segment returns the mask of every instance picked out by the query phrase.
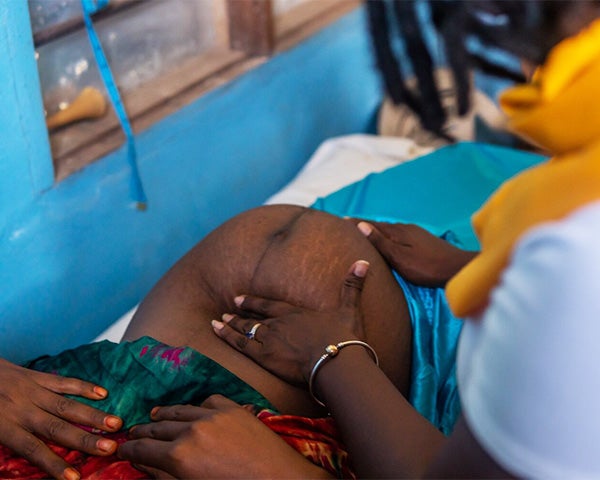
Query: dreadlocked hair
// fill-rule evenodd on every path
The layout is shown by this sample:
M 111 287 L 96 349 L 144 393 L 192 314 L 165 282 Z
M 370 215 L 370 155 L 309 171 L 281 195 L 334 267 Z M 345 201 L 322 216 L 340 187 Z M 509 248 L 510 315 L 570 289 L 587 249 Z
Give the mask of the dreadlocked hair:
M 470 109 L 470 71 L 474 68 L 490 75 L 509 79 L 515 82 L 522 82 L 526 80 L 522 74 L 498 63 L 493 63 L 483 55 L 469 50 L 467 40 L 474 40 L 484 48 L 494 48 L 535 64 L 542 63 L 549 50 L 561 39 L 557 27 L 562 15 L 577 2 L 568 0 L 366 0 L 368 23 L 377 65 L 380 71 L 387 94 L 395 104 L 405 104 L 417 114 L 424 128 L 445 139 L 453 140 L 443 129 L 446 120 L 446 116 L 435 80 L 434 72 L 436 67 L 424 37 L 425 25 L 419 20 L 417 4 L 428 4 L 433 29 L 443 50 L 454 81 L 458 114 L 463 116 Z M 397 31 L 403 41 L 406 55 L 415 77 L 416 89 L 409 88 L 402 68 L 394 52 L 392 32 Z M 597 0 L 588 2 L 600 4 Z

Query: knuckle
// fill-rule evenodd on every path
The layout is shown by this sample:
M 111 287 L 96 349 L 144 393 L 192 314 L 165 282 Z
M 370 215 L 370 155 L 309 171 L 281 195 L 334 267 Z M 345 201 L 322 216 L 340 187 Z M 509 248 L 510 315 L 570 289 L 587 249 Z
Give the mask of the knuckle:
M 208 397 L 202 402 L 201 407 L 209 408 L 215 410 L 221 408 L 225 405 L 227 405 L 232 401 L 225 396 L 221 394 L 217 393 L 218 394 L 213 394 Z
M 344 281 L 344 286 L 356 289 L 360 291 L 362 290 L 364 284 L 363 279 L 355 276 L 347 277 Z
M 205 407 L 209 407 L 209 408 L 214 406 L 219 402 L 221 395 L 219 394 L 213 394 L 209 396 L 202 402 L 201 406 Z
M 159 411 L 161 415 L 161 418 L 167 420 L 179 420 L 182 416 L 181 407 L 179 406 L 174 406 L 170 407 L 162 407 Z
M 190 432 L 192 436 L 196 439 L 198 439 L 202 437 L 204 433 L 205 429 L 205 428 L 202 422 L 197 421 L 190 424 Z
M 251 340 L 245 336 L 238 336 L 234 341 L 235 346 L 240 350 L 244 350 L 248 344 L 248 342 Z
M 91 409 L 90 412 L 89 417 L 92 422 L 97 426 L 103 429 L 106 429 L 105 422 L 107 415 L 105 412 L 95 409 Z
M 40 440 L 33 436 L 29 436 L 24 442 L 19 452 L 26 458 L 37 458 L 43 446 Z
M 58 439 L 65 430 L 66 424 L 65 422 L 57 418 L 51 420 L 48 424 L 47 431 L 48 438 L 54 441 Z
M 68 399 L 64 397 L 58 397 L 55 406 L 55 413 L 56 413 L 62 416 L 63 415 L 68 412 L 71 408 L 71 401 Z
M 257 303 L 257 308 L 260 314 L 266 314 L 269 310 L 269 309 L 271 302 L 268 300 L 264 299 L 260 299 Z
M 145 450 L 144 446 L 145 444 L 144 440 L 130 440 L 118 446 L 119 457 L 120 456 L 123 458 L 134 462 L 140 459 L 140 457 L 144 454 Z
M 51 380 L 55 388 L 58 392 L 69 393 L 73 394 L 82 392 L 86 389 L 81 385 L 85 382 L 72 378 L 59 376 L 60 375 L 52 375 Z
M 144 435 L 144 429 L 145 425 L 141 424 L 143 425 L 134 425 L 130 427 L 127 431 L 127 434 L 128 440 L 141 439 Z M 121 449 L 121 444 L 119 447 L 119 452 Z M 128 443 L 135 443 L 133 442 L 125 442 Z
M 197 408 L 193 405 L 189 404 L 179 405 L 173 408 L 172 413 L 172 420 L 182 420 L 189 417 L 193 410 Z
M 146 433 L 148 437 L 153 438 L 153 439 L 157 437 L 157 431 L 156 424 L 150 424 Z
M 85 433 L 80 437 L 79 442 L 81 450 L 87 452 L 93 452 L 97 450 L 96 445 L 97 438 L 93 434 Z

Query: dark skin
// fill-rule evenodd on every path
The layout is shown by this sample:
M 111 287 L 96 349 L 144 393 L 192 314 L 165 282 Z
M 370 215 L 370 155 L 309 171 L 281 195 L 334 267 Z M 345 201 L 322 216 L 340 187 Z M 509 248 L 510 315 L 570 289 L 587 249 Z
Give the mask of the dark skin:
M 429 287 L 444 287 L 449 280 L 464 266 L 476 256 L 477 252 L 463 250 L 430 233 L 417 225 L 409 224 L 394 224 L 382 222 L 368 222 L 357 219 L 351 219 L 388 262 L 402 277 L 417 285 Z
M 352 224 L 334 216 L 296 206 L 273 206 L 255 209 L 234 218 L 211 233 L 178 262 L 158 283 L 141 304 L 125 336 L 126 341 L 149 335 L 171 345 L 188 345 L 216 361 L 258 390 L 281 412 L 309 416 L 324 416 L 324 411 L 314 403 L 304 389 L 290 385 L 257 365 L 242 354 L 228 347 L 213 334 L 210 321 L 225 311 L 235 311 L 234 296 L 240 291 L 261 295 L 280 297 L 318 311 L 336 310 L 339 299 L 339 283 L 354 258 L 361 257 L 370 261 L 372 282 L 365 289 L 362 306 L 365 321 L 361 331 L 379 350 L 384 370 L 400 391 L 407 392 L 409 383 L 411 331 L 407 308 L 403 294 L 382 257 Z M 1 437 L 3 442 L 57 478 L 75 478 L 78 474 L 40 442 L 59 420 L 74 421 L 109 430 L 104 419 L 107 415 L 74 402 L 67 410 L 59 408 L 65 402 L 60 393 L 92 395 L 94 386 L 75 380 L 76 388 L 46 387 L 39 379 L 59 379 L 15 367 L 7 362 L 0 366 L 0 375 L 5 371 L 22 382 L 10 380 L 3 382 L 3 396 L 0 400 L 0 419 L 5 411 L 10 413 L 1 424 L 8 426 Z M 105 454 L 96 444 L 101 439 L 66 423 L 59 423 L 65 427 L 51 438 L 63 445 L 95 454 Z M 22 424 L 23 435 L 12 434 L 13 423 Z M 43 398 L 45 407 L 37 414 L 31 403 L 40 404 Z M 36 439 L 37 450 L 29 446 L 32 434 Z M 117 445 L 112 441 L 106 453 L 113 452 Z M 56 406 L 46 406 L 49 402 L 50 397 Z M 298 456 L 306 465 L 313 465 Z
M 210 233 L 168 271 L 142 302 L 124 335 L 124 340 L 133 340 L 148 334 L 169 345 L 187 345 L 208 356 L 258 390 L 282 412 L 306 416 L 324 415 L 324 411 L 316 406 L 303 388 L 294 387 L 255 364 L 242 354 L 227 347 L 214 335 L 210 322 L 225 312 L 241 313 L 234 303 L 234 297 L 241 292 L 273 298 L 280 298 L 313 311 L 327 312 L 337 310 L 340 299 L 340 286 L 355 258 L 363 258 L 370 263 L 370 282 L 365 288 L 362 305 L 364 335 L 376 346 L 380 354 L 382 368 L 400 391 L 407 393 L 409 384 L 411 329 L 407 306 L 402 292 L 384 259 L 352 223 L 323 212 L 291 205 L 277 205 L 254 209 L 237 216 Z
M 410 361 L 410 327 L 405 300 L 384 259 L 352 223 L 323 213 L 292 206 L 274 206 L 256 209 L 236 217 L 209 235 L 177 263 L 156 286 L 138 309 L 125 338 L 131 340 L 147 334 L 173 345 L 189 345 L 217 361 L 265 395 L 281 412 L 303 415 L 323 415 L 323 411 L 309 397 L 303 386 L 292 386 L 228 347 L 213 334 L 210 321 L 225 311 L 240 314 L 245 311 L 234 304 L 234 297 L 240 292 L 285 299 L 325 318 L 339 309 L 345 295 L 341 285 L 354 258 L 365 258 L 370 262 L 369 281 L 362 293 L 355 335 L 365 338 L 377 348 L 385 372 L 397 390 L 406 394 L 408 389 Z M 206 432 L 206 425 L 226 424 L 231 416 L 248 431 L 246 437 L 238 430 L 231 440 L 232 449 L 245 438 L 258 438 L 265 434 L 264 444 L 278 439 L 262 424 L 230 401 L 210 401 L 190 417 L 185 406 L 155 410 L 152 419 L 178 423 L 177 436 L 169 426 L 165 432 L 155 425 L 148 431 L 144 426 L 134 430 L 133 437 L 148 440 L 147 436 L 170 440 L 160 444 L 163 450 L 155 451 L 153 442 L 129 442 L 120 453 L 138 464 L 150 463 L 151 467 L 182 477 L 196 476 L 195 466 L 168 460 L 191 444 L 203 451 L 220 451 L 228 454 L 225 432 L 216 437 L 204 434 L 198 439 L 198 432 Z M 18 451 L 57 478 L 77 478 L 77 473 L 43 446 L 36 450 L 27 448 L 27 439 L 45 437 L 57 417 L 113 431 L 106 422 L 107 415 L 74 402 L 66 409 L 46 407 L 39 416 L 28 406 L 32 401 L 37 405 L 50 394 L 57 406 L 64 402 L 61 393 L 81 394 L 93 398 L 101 398 L 106 391 L 77 380 L 69 380 L 71 387 L 45 385 L 37 377 L 63 381 L 58 377 L 20 369 L 15 374 L 28 388 L 16 387 L 22 383 L 11 380 L 3 381 L 5 398 L 12 398 L 20 410 L 3 405 L 2 412 L 10 412 L 10 422 L 20 422 L 26 436 L 20 437 L 6 431 L 2 436 L 4 443 Z M 278 476 L 289 476 L 291 467 L 303 477 L 314 477 L 325 474 L 281 441 L 281 463 L 272 461 L 267 464 L 281 469 Z M 106 451 L 99 450 L 98 438 L 66 423 L 65 434 L 52 437 L 58 443 L 95 454 L 111 453 L 116 446 L 111 442 Z M 204 463 L 202 467 L 205 475 L 232 477 L 233 471 L 221 472 L 224 462 Z M 440 240 L 423 231 L 414 236 L 434 248 Z M 253 442 L 254 458 L 263 458 L 261 442 Z M 15 367 L 7 363 L 0 366 L 0 374 Z M 264 465 L 255 469 L 256 476 L 264 476 Z M 246 476 L 247 469 L 240 469 L 238 474 Z M 279 451 L 276 441 L 270 450 Z M 411 231 L 418 232 L 419 228 L 410 226 Z
M 104 388 L 78 379 L 60 377 L 55 375 L 32 371 L 15 365 L 0 359 L 0 383 L 2 390 L 0 397 L 0 436 L 2 443 L 30 461 L 55 478 L 76 479 L 80 476 L 68 463 L 56 455 L 43 443 L 42 438 L 48 438 L 62 445 L 96 455 L 110 455 L 118 448 L 116 442 L 94 435 L 72 425 L 72 422 L 111 432 L 118 431 L 122 425 L 121 419 L 64 397 L 64 394 L 76 395 L 91 399 L 101 399 L 106 397 L 108 393 Z
M 302 386 L 293 386 L 273 375 L 227 345 L 214 335 L 210 321 L 226 311 L 243 313 L 233 302 L 239 291 L 273 297 L 282 297 L 326 318 L 329 313 L 338 311 L 343 295 L 341 285 L 354 258 L 365 258 L 370 263 L 369 284 L 365 286 L 361 303 L 361 318 L 356 331 L 378 347 L 382 367 L 397 389 L 406 393 L 409 385 L 411 332 L 407 308 L 403 294 L 384 259 L 352 223 L 325 213 L 294 206 L 271 206 L 252 210 L 234 218 L 210 234 L 177 263 L 161 280 L 140 306 L 124 339 L 133 339 L 149 334 L 169 344 L 190 346 L 215 360 L 266 396 L 281 412 L 309 416 L 321 416 L 327 413 L 313 401 Z M 154 412 L 153 419 L 162 420 L 151 426 L 139 426 L 133 430 L 133 440 L 119 448 L 120 455 L 160 476 L 180 478 L 254 476 L 288 477 L 294 473 L 305 478 L 317 477 L 316 468 L 279 439 L 272 444 L 273 434 L 258 420 L 224 401 L 212 402 L 194 409 L 194 418 L 188 420 L 189 406 L 169 407 L 168 416 L 163 407 Z M 206 455 L 196 455 L 199 464 L 176 462 L 180 449 L 188 449 L 190 444 L 199 452 L 210 452 L 218 449 L 228 461 L 209 462 Z M 216 424 L 227 423 L 230 416 L 234 416 L 242 431 L 236 429 L 235 434 L 213 428 Z M 269 461 L 269 474 L 265 469 L 263 444 L 270 445 L 269 450 L 286 461 Z M 232 450 L 239 448 L 243 439 L 256 439 L 243 448 L 249 455 L 231 457 Z M 208 436 L 207 429 L 218 434 Z
M 0 438 L 11 447 L 43 468 L 56 478 L 72 477 L 77 474 L 70 470 L 65 470 L 69 467 L 38 443 L 38 439 L 52 431 L 58 431 L 52 425 L 63 425 L 62 420 L 79 421 L 88 425 L 111 430 L 107 423 L 108 415 L 74 404 L 65 411 L 61 393 L 71 393 L 93 398 L 102 398 L 105 394 L 93 393 L 94 386 L 74 379 L 69 379 L 67 387 L 61 380 L 59 384 L 55 384 L 42 377 L 34 377 L 6 362 L 1 362 L 0 367 L 0 377 L 4 378 L 2 397 L 0 403 Z M 571 2 L 571 8 L 566 10 L 559 18 L 556 26 L 557 40 L 576 33 L 593 18 L 597 17 L 600 9 L 598 1 Z M 386 235 L 388 239 L 379 244 L 375 232 L 368 236 L 393 266 L 396 262 L 398 270 L 404 274 L 420 271 L 419 260 L 415 264 L 413 254 L 420 248 L 411 248 L 416 244 L 409 242 L 400 242 L 401 246 L 396 251 L 393 247 L 393 236 L 390 230 Z M 59 429 L 55 439 L 60 443 L 97 454 L 103 454 L 97 443 L 100 437 L 88 436 L 68 426 Z M 437 265 L 430 276 L 426 274 L 425 284 L 431 280 L 433 285 L 446 281 L 449 274 Z M 454 451 L 448 458 L 461 459 L 460 465 L 471 465 L 462 457 L 456 456 Z M 468 436 L 468 430 L 459 422 L 456 431 Z M 447 264 L 449 272 L 457 266 L 455 258 Z M 426 269 L 431 268 L 431 264 L 424 261 L 422 266 Z M 239 369 L 245 370 L 238 358 L 237 362 Z M 447 442 L 451 446 L 456 434 Z M 385 227 L 380 226 L 381 232 L 385 234 Z M 318 283 L 318 279 L 311 278 L 312 282 Z M 405 228 L 399 227 L 403 236 Z M 263 381 L 269 382 L 268 377 L 263 377 Z M 148 328 L 148 333 L 152 334 L 152 328 Z M 468 472 L 461 476 L 471 476 Z M 240 290 L 241 293 L 253 292 Z M 232 311 L 228 308 L 221 311 Z
M 465 477 L 510 477 L 485 451 L 472 434 L 464 420 L 460 419 L 454 433 L 447 439 L 412 408 L 405 398 L 385 377 L 363 347 L 345 347 L 333 360 L 326 362 L 319 371 L 315 381 L 316 393 L 328 406 L 339 427 L 358 476 L 370 478 Z M 325 322 L 314 322 L 314 313 L 287 303 L 245 295 L 237 301 L 247 312 L 245 316 L 225 316 L 222 322 L 212 322 L 217 335 L 267 368 L 293 383 L 307 383 L 313 365 L 328 344 L 359 337 L 353 335 L 362 285 L 355 275 L 355 315 L 350 315 L 347 310 Z M 240 342 L 242 334 L 255 321 L 247 317 L 259 315 L 264 318 L 254 341 Z M 300 334 L 310 328 L 310 336 Z M 369 415 L 360 414 L 367 411 Z
M 245 408 L 220 395 L 212 395 L 201 406 L 181 405 L 165 407 L 153 410 L 153 418 L 157 423 L 137 426 L 130 433 L 132 440 L 123 445 L 120 450 L 121 456 L 134 460 L 138 466 L 157 478 L 331 478 L 328 472 L 311 463 L 293 449 Z M 241 445 L 249 448 L 237 448 L 237 453 L 232 457 L 232 449 Z
M 330 362 L 321 369 L 316 385 L 318 395 L 324 399 L 340 426 L 356 470 L 360 476 L 377 477 L 422 476 L 428 468 L 432 468 L 439 453 L 449 444 L 440 433 L 410 406 L 401 392 L 372 361 L 370 356 L 360 348 L 344 348 L 336 362 Z M 337 277 L 337 300 L 326 308 L 310 307 L 253 296 L 233 294 L 230 300 L 234 306 L 218 321 L 212 322 L 216 333 L 236 349 L 255 360 L 290 384 L 306 386 L 310 368 L 322 353 L 324 345 L 354 338 L 366 338 L 361 331 L 365 325 L 365 296 L 375 277 L 371 260 L 367 280 L 364 262 L 355 263 L 350 270 Z M 230 434 L 224 430 L 215 435 L 219 442 L 216 448 L 215 438 L 205 433 L 213 428 L 215 421 L 227 423 L 237 410 L 230 404 L 216 402 L 196 408 L 196 417 L 184 420 L 184 408 L 190 414 L 194 407 L 157 408 L 153 416 L 154 424 L 136 427 L 132 440 L 120 448 L 121 455 L 137 464 L 143 464 L 156 476 L 220 477 L 249 476 L 229 470 L 226 462 L 208 464 L 203 455 L 196 455 L 197 461 L 177 467 L 172 458 L 179 449 L 209 453 L 214 448 L 237 467 L 242 468 L 238 460 L 240 449 L 244 451 L 242 472 L 255 472 L 255 477 L 271 478 L 296 474 L 310 476 L 300 470 L 292 469 L 291 457 L 283 466 L 277 461 L 265 472 L 263 440 L 270 445 L 268 450 L 288 460 L 289 448 L 283 443 L 269 443 L 270 433 L 251 416 L 236 416 L 237 425 L 258 441 L 244 443 L 240 433 Z M 451 267 L 460 268 L 454 247 L 414 225 L 378 225 L 371 230 L 380 234 L 376 241 L 372 232 L 369 236 L 390 259 L 422 254 L 428 263 L 437 257 L 435 270 L 424 264 L 418 271 L 436 271 L 443 264 L 442 257 L 447 256 L 447 263 L 442 270 L 451 276 Z M 478 472 L 487 476 L 507 475 L 484 453 L 461 422 L 456 431 L 463 445 L 471 445 L 470 453 L 478 453 L 472 464 L 462 462 L 463 474 Z M 257 322 L 257 318 L 265 319 L 252 342 L 244 335 Z M 389 441 L 396 455 L 387 455 L 380 447 Z M 430 284 L 446 281 L 439 274 L 428 280 Z M 381 442 L 363 442 L 361 438 L 380 438 Z M 474 254 L 458 252 L 464 261 Z M 361 414 L 366 407 L 371 412 L 367 418 Z M 353 394 L 346 395 L 350 384 Z M 345 222 L 354 229 L 353 222 Z
M 410 407 L 404 396 L 389 381 L 373 363 L 368 353 L 359 347 L 348 347 L 321 368 L 314 384 L 318 395 L 329 407 L 339 426 L 359 476 L 383 478 L 390 477 L 505 477 L 509 476 L 484 450 L 464 420 L 460 419 L 453 434 L 446 440 Z M 361 292 L 354 296 L 354 314 L 350 314 L 347 303 L 340 304 L 337 312 L 330 312 L 327 322 L 314 322 L 315 311 L 281 297 L 246 295 L 237 298 L 236 307 L 212 325 L 217 335 L 267 369 L 291 383 L 307 385 L 312 366 L 323 352 L 326 345 L 354 338 L 362 338 L 354 324 L 360 316 Z M 460 252 L 443 245 L 431 249 L 423 246 L 429 239 L 415 240 L 424 233 L 410 226 L 360 225 L 360 229 L 373 243 L 392 266 L 413 282 L 431 286 L 441 286 L 476 254 L 472 252 Z M 581 4 L 586 9 L 597 2 L 571 2 L 580 10 L 578 15 L 565 16 L 558 26 L 559 36 L 573 33 L 589 21 L 590 16 L 581 15 Z M 354 285 L 358 292 L 368 283 L 352 282 L 352 276 L 365 280 L 353 268 L 343 285 Z M 248 341 L 243 334 L 254 326 L 258 317 L 263 320 L 253 341 Z M 235 456 L 240 444 L 231 443 L 231 457 Z

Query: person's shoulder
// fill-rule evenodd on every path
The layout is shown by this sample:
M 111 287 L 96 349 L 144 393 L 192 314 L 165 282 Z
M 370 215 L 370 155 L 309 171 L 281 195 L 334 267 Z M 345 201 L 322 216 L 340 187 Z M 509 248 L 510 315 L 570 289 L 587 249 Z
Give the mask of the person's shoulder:
M 560 220 L 545 223 L 533 228 L 523 236 L 516 246 L 513 255 L 513 263 L 537 261 L 541 262 L 540 267 L 547 269 L 549 273 L 554 269 L 558 269 L 561 275 L 568 274 L 570 270 L 580 271 L 578 270 L 590 271 L 594 269 L 600 271 L 600 248 L 598 248 L 598 240 L 600 236 L 600 201 L 586 205 L 576 210 Z
M 540 478 L 596 478 L 600 471 L 600 459 L 594 442 L 600 429 L 600 419 L 588 414 L 600 400 L 600 378 L 596 373 L 600 355 L 597 343 L 600 333 L 600 296 L 596 285 L 600 274 L 600 250 L 597 245 L 600 234 L 600 202 L 581 208 L 560 220 L 539 225 L 525 234 L 517 244 L 500 283 L 493 293 L 488 307 L 479 322 L 467 322 L 463 328 L 457 367 L 462 407 L 470 430 L 487 453 L 502 467 L 518 476 Z
M 513 309 L 515 323 L 526 322 L 540 326 L 547 330 L 561 331 L 565 326 L 564 317 L 572 319 L 567 324 L 586 325 L 586 329 L 597 323 L 597 319 L 600 314 L 600 296 L 597 291 L 597 282 L 600 277 L 600 249 L 598 245 L 600 237 L 600 201 L 581 208 L 558 221 L 548 222 L 534 228 L 524 235 L 515 247 L 510 263 L 504 273 L 501 284 L 493 296 L 494 300 L 505 305 L 510 305 Z
M 584 205 L 574 210 L 563 218 L 559 220 L 542 225 L 537 229 L 551 228 L 553 227 L 558 230 L 571 230 L 581 232 L 596 233 L 600 232 L 600 200 L 598 200 Z

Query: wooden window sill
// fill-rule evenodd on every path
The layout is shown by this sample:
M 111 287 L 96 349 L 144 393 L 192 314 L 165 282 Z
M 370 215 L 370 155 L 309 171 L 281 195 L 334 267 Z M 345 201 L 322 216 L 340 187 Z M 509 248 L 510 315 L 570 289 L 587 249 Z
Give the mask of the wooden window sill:
M 135 133 L 139 133 L 166 116 L 189 104 L 204 94 L 228 82 L 268 60 L 266 56 L 252 57 L 245 53 L 224 48 L 216 48 L 210 52 L 187 61 L 179 68 L 124 95 L 123 100 Z M 107 113 L 99 120 L 87 120 L 50 132 L 50 142 L 53 158 L 56 181 L 60 181 L 71 174 L 121 146 L 125 139 L 114 111 L 110 107 Z M 360 0 L 319 0 L 299 5 L 283 15 L 275 21 L 275 53 L 287 50 L 356 8 L 360 4 Z

